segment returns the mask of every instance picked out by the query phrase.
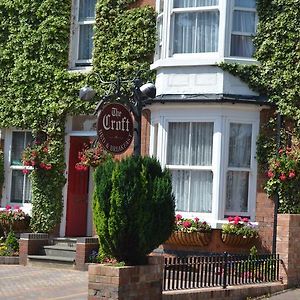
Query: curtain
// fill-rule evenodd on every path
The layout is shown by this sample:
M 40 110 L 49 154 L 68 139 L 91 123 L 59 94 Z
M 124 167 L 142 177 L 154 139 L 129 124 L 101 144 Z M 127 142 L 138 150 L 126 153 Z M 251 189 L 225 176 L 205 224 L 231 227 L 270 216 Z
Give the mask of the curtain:
M 169 123 L 167 154 L 167 165 L 177 165 L 186 166 L 186 170 L 176 170 L 172 169 L 172 184 L 176 202 L 176 209 L 181 211 L 198 212 L 211 212 L 212 194 L 212 186 L 213 176 L 211 170 L 189 170 L 188 166 L 211 166 L 212 162 L 213 132 L 213 123 L 206 122 L 200 123 L 192 123 L 183 122 L 179 123 Z
M 246 0 L 248 1 L 242 0 L 235 0 L 235 6 L 238 7 L 252 8 L 256 8 L 256 0 Z
M 209 11 L 207 12 L 196 12 L 178 13 L 174 14 L 174 30 L 173 49 L 173 53 L 191 53 L 214 52 L 218 52 L 218 42 L 219 20 L 219 11 Z
M 80 0 L 79 9 L 79 21 L 95 20 L 95 10 L 96 0 Z
M 178 8 L 193 7 L 210 6 L 214 6 L 218 5 L 219 0 L 174 0 L 174 8 Z

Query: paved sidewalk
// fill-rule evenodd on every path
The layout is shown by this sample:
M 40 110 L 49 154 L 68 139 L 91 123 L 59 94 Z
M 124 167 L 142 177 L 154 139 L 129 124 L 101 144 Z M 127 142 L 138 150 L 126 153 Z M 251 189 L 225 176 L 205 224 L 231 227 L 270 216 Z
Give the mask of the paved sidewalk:
M 268 300 L 266 299 L 275 300 L 300 300 L 300 288 L 296 288 L 298 289 L 289 289 L 279 293 L 275 294 L 271 296 L 263 296 L 255 298 L 255 299 L 260 300 Z
M 88 273 L 79 271 L 60 269 L 43 268 L 14 265 L 0 265 L 0 299 L 3 300 L 23 299 L 34 300 L 56 300 L 60 299 L 79 300 L 87 300 L 88 288 Z

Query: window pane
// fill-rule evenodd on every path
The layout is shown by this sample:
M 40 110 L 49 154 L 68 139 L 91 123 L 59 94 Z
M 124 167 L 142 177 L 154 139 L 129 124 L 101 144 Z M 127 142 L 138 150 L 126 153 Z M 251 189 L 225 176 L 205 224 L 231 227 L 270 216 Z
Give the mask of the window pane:
M 212 209 L 212 184 L 213 176 L 211 171 L 191 171 L 191 192 L 189 210 L 191 212 L 200 212 L 211 213 Z
M 209 6 L 213 6 L 218 5 L 219 0 L 174 0 L 174 8 L 178 8 L 193 7 Z
M 233 35 L 231 37 L 231 51 L 230 55 L 232 56 L 247 57 L 252 57 L 254 52 L 254 47 L 253 43 L 252 38 L 251 36 Z
M 79 21 L 92 20 L 96 19 L 95 18 L 95 10 L 96 0 L 80 0 L 79 9 Z
M 189 191 L 190 175 L 190 171 L 180 170 L 173 170 L 171 171 L 172 177 L 172 187 L 176 202 L 176 210 L 183 211 L 189 211 Z
M 15 203 L 31 202 L 31 185 L 28 176 L 22 173 L 22 170 L 13 170 L 12 173 L 11 195 L 11 197 L 10 202 Z M 23 199 L 23 194 L 24 196 L 24 202 Z M 25 181 L 25 186 L 24 183 L 24 179 Z
M 159 3 L 159 13 L 163 12 L 164 4 L 164 0 L 160 0 Z
M 183 123 L 169 123 L 168 141 L 167 148 L 167 164 L 174 165 L 187 165 L 189 162 L 189 137 L 190 123 L 181 122 Z
M 80 25 L 79 44 L 79 55 L 78 59 L 81 60 L 87 59 L 91 59 L 92 55 L 93 41 L 93 25 L 89 24 L 90 25 Z
M 191 165 L 210 166 L 212 163 L 212 159 L 213 137 L 213 123 L 208 123 L 205 122 L 201 123 L 192 123 L 191 147 Z
M 227 175 L 227 179 L 226 202 L 226 211 L 231 212 L 248 212 L 248 192 L 249 176 L 249 172 L 232 171 L 228 171 Z
M 255 32 L 255 14 L 254 12 L 250 12 L 235 10 L 233 14 L 233 23 L 232 30 L 235 31 L 254 34 Z
M 235 6 L 241 7 L 252 8 L 256 8 L 256 0 L 246 0 L 248 1 L 242 0 L 235 0 Z
M 229 152 L 229 167 L 250 167 L 251 153 L 252 126 L 251 124 L 237 124 L 231 123 L 230 126 Z
M 22 157 L 22 153 L 25 147 L 29 145 L 32 142 L 33 138 L 31 133 L 29 132 L 13 132 L 12 135 L 12 140 L 11 159 L 11 165 L 22 165 L 21 159 Z
M 218 52 L 218 42 L 219 20 L 219 12 L 215 11 L 210 12 L 202 12 L 180 13 L 176 13 L 174 17 L 174 30 L 173 53 L 191 53 L 214 52 Z

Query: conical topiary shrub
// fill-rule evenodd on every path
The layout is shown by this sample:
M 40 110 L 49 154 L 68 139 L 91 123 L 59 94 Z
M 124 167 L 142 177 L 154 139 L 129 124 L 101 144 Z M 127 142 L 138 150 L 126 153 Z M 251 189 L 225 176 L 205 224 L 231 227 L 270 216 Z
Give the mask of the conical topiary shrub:
M 170 175 L 167 170 L 162 171 L 160 164 L 156 159 L 147 157 L 129 157 L 120 161 L 114 161 L 110 159 L 97 168 L 94 174 L 95 187 L 93 209 L 94 222 L 99 239 L 100 246 L 99 253 L 100 257 L 114 258 L 118 261 L 123 261 L 127 264 L 132 265 L 137 265 L 146 263 L 146 255 L 166 240 L 170 235 L 173 229 L 174 221 L 174 197 L 172 193 L 172 187 Z

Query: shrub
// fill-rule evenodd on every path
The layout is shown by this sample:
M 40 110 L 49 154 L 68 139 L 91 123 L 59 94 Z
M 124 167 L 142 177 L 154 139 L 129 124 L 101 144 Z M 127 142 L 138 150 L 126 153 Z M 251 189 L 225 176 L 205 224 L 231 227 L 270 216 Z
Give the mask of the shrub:
M 11 253 L 19 251 L 19 245 L 18 240 L 15 235 L 13 231 L 10 231 L 6 239 L 5 244 L 5 245 L 7 248 Z
M 174 223 L 174 197 L 172 193 L 172 188 L 170 175 L 167 170 L 162 171 L 161 167 L 158 161 L 153 158 L 145 157 L 129 157 L 119 162 L 109 159 L 96 169 L 94 176 L 95 185 L 93 209 L 94 221 L 100 244 L 99 253 L 100 258 L 114 258 L 119 262 L 123 261 L 128 265 L 142 264 L 146 263 L 146 255 L 166 240 L 170 235 L 173 229 Z
M 174 230 L 176 231 L 180 231 L 189 233 L 196 232 L 210 232 L 211 230 L 211 226 L 205 221 L 200 221 L 199 218 L 196 217 L 192 219 L 188 218 L 184 218 L 179 214 L 177 214 L 175 218 L 175 226 Z
M 240 235 L 244 237 L 244 238 L 249 237 L 257 237 L 258 233 L 257 228 L 253 223 L 249 222 L 248 218 L 242 218 L 238 216 L 234 216 L 236 217 L 228 217 L 228 223 L 223 225 L 222 226 L 222 233 L 225 234 L 231 234 Z

